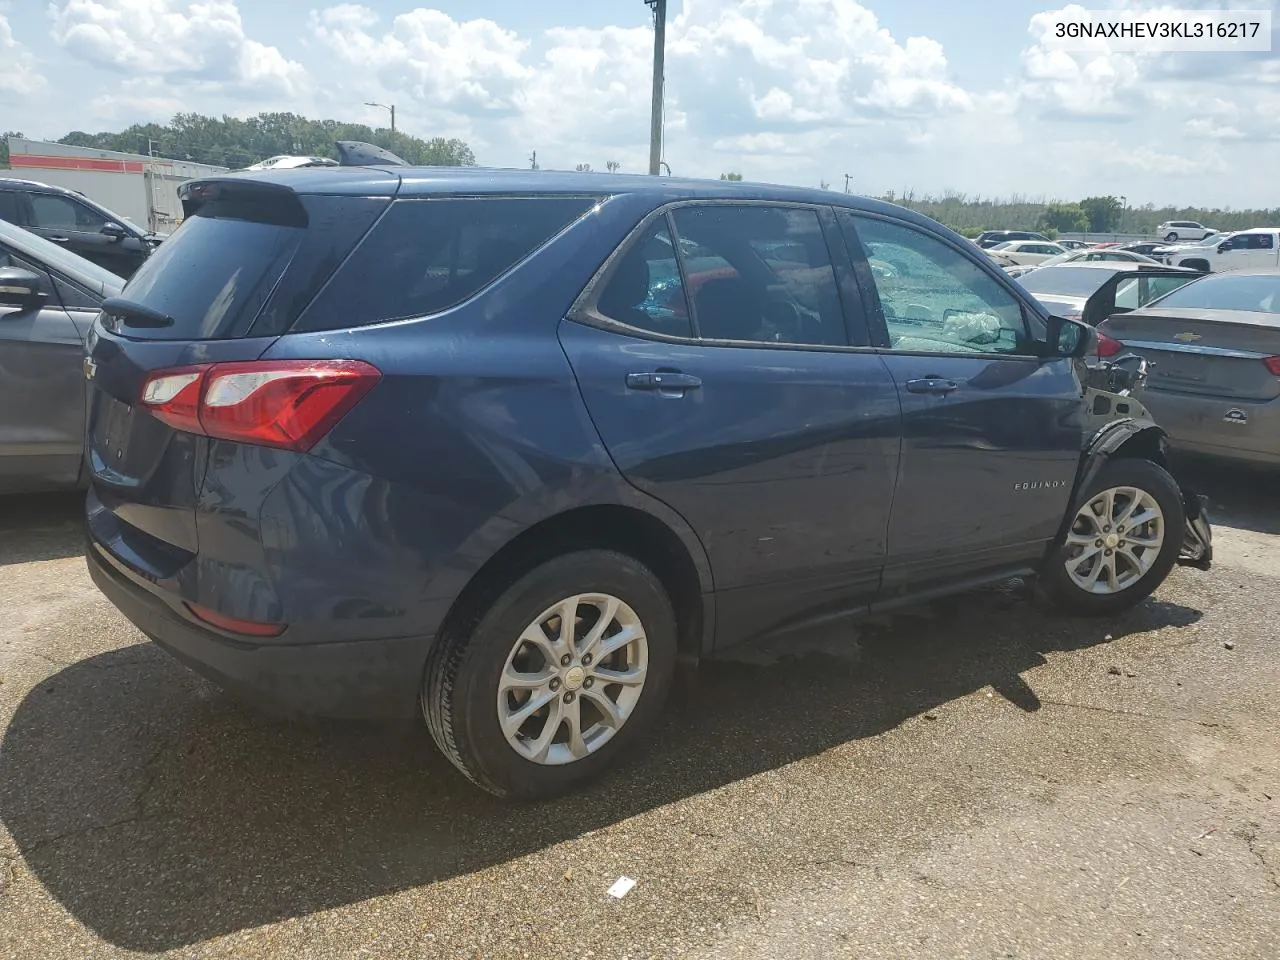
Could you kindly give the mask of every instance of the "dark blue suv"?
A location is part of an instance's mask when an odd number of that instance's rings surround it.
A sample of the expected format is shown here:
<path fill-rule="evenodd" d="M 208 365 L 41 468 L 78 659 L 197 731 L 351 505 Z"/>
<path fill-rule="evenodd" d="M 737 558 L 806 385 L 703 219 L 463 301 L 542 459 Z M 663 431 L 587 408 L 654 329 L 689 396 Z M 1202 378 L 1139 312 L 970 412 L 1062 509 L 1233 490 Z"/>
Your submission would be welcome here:
<path fill-rule="evenodd" d="M 424 715 L 437 744 L 476 784 L 501 795 L 542 796 L 564 790 L 598 771 L 659 716 L 676 666 L 745 640 L 1037 572 L 1051 597 L 1079 613 L 1113 613 L 1149 595 L 1179 559 L 1207 563 L 1209 533 L 1198 503 L 1164 471 L 1162 434 L 1151 422 L 1123 419 L 1087 436 L 1083 380 L 1093 332 L 1050 316 L 971 244 L 927 219 L 889 204 L 811 190 L 643 177 L 401 168 L 345 168 L 231 175 L 188 185 L 185 221 L 96 321 L 85 369 L 93 385 L 89 430 L 88 564 L 100 589 L 157 644 L 222 685 L 293 710 L 339 716 Z"/>

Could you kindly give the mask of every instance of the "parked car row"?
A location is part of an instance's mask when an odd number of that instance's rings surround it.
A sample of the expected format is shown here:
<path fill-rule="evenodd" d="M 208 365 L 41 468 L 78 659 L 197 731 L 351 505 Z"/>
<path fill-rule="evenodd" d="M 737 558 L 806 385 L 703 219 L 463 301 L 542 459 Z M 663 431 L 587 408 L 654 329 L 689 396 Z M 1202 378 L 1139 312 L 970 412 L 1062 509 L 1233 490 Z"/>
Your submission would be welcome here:
<path fill-rule="evenodd" d="M 141 229 L 76 191 L 28 180 L 0 177 L 0 220 L 23 228 L 124 278 L 131 276 L 163 239 Z"/>

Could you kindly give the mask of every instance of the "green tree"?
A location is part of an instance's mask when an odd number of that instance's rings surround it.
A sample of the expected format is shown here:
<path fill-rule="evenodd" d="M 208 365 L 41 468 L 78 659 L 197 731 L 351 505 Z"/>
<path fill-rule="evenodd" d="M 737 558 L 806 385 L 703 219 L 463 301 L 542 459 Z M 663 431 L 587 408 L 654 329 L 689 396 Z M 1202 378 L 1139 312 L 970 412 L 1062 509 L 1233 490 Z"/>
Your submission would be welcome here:
<path fill-rule="evenodd" d="M 1119 225 L 1123 207 L 1121 202 L 1118 198 L 1111 196 L 1088 197 L 1079 202 L 1079 206 L 1087 219 L 1089 231 L 1102 233 L 1115 231 Z"/>
<path fill-rule="evenodd" d="M 1079 205 L 1073 204 L 1052 203 L 1045 207 L 1036 224 L 1037 228 L 1043 231 L 1051 230 L 1057 232 L 1075 232 L 1087 230 L 1089 226 L 1088 218 Z"/>
<path fill-rule="evenodd" d="M 606 161 L 607 172 L 614 173 L 619 172 L 622 166 L 621 162 L 616 160 L 610 160 Z"/>
<path fill-rule="evenodd" d="M 720 174 L 720 179 L 724 181 L 733 181 L 735 182 L 742 181 L 743 177 L 741 173 L 733 172 L 729 172 Z"/>
<path fill-rule="evenodd" d="M 337 158 L 334 140 L 360 140 L 390 150 L 412 164 L 449 166 L 472 165 L 477 161 L 470 147 L 462 139 L 437 137 L 424 139 L 396 131 L 333 120 L 314 120 L 287 112 L 275 112 L 244 119 L 224 115 L 220 118 L 180 112 L 166 124 L 139 124 L 118 132 L 88 133 L 76 130 L 59 140 L 66 144 L 144 154 L 152 145 L 157 156 L 239 168 L 277 154 L 301 154 Z"/>
<path fill-rule="evenodd" d="M 10 164 L 10 156 L 8 142 L 9 137 L 23 138 L 25 135 L 17 131 L 5 131 L 0 134 L 0 168 L 8 168 Z"/>

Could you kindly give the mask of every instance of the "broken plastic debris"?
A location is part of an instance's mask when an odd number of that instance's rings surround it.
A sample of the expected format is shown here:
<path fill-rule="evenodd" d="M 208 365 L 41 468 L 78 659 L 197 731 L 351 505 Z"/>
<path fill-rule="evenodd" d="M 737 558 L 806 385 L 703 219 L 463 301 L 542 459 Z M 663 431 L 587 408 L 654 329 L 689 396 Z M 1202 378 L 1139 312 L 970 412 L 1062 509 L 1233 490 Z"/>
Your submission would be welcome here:
<path fill-rule="evenodd" d="M 617 879 L 607 892 L 609 896 L 620 899 L 626 896 L 636 884 L 636 881 L 626 876 L 622 876 Z"/>

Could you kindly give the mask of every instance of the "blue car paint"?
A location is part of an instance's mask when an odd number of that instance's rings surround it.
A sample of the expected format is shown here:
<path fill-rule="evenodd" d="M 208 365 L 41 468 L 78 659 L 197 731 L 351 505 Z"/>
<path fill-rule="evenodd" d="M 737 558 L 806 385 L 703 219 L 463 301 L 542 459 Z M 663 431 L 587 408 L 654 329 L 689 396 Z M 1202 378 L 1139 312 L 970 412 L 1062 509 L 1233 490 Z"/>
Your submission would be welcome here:
<path fill-rule="evenodd" d="M 135 417 L 125 463 L 147 482 L 143 493 L 114 486 L 109 451 L 94 450 L 95 485 L 89 501 L 91 571 L 109 596 L 159 642 L 221 681 L 308 711 L 344 715 L 411 714 L 427 650 L 462 590 L 498 551 L 532 526 L 573 510 L 602 505 L 630 508 L 662 521 L 689 553 L 705 603 L 699 650 L 704 653 L 805 616 L 862 610 L 876 601 L 1037 560 L 1061 521 L 1071 487 L 1014 497 L 1016 481 L 1071 475 L 1080 458 L 1079 382 L 1072 362 L 889 355 L 873 347 L 806 350 L 713 346 L 633 338 L 564 318 L 601 265 L 646 214 L 669 202 L 700 197 L 837 204 L 884 214 L 963 243 L 928 219 L 884 203 L 796 189 L 624 177 L 429 171 L 386 171 L 284 171 L 261 178 L 300 189 L 367 195 L 582 193 L 609 197 L 560 236 L 458 308 L 430 317 L 344 330 L 196 342 L 126 340 L 99 327 L 93 354 L 105 367 L 93 416 L 105 418 L 115 397 L 136 397 L 146 371 L 190 363 L 267 358 L 359 358 L 379 367 L 383 380 L 307 455 L 174 433 L 161 441 L 149 417 Z M 279 638 L 252 641 L 200 624 L 185 606 L 187 600 L 236 618 L 289 624 Z M 680 397 L 626 390 L 625 374 L 666 369 L 696 372 L 705 385 Z M 895 388 L 895 380 L 936 373 L 964 383 L 952 400 L 920 399 Z M 1004 287 L 1020 295 L 996 268 L 982 264 Z"/>

